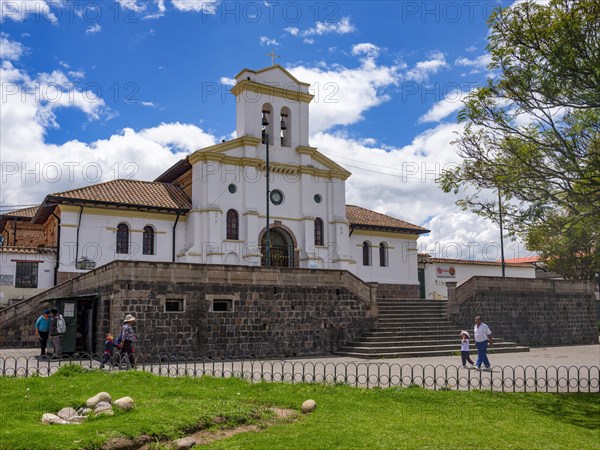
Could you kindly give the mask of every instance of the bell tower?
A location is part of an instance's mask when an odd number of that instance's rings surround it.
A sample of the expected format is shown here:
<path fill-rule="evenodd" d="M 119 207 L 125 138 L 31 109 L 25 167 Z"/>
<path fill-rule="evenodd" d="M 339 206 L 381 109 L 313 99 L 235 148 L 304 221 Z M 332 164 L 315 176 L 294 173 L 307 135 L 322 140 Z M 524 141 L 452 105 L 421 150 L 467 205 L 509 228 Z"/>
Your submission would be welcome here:
<path fill-rule="evenodd" d="M 299 146 L 309 146 L 308 138 L 309 132 L 309 105 L 314 96 L 307 91 L 310 85 L 299 81 L 285 69 L 278 64 L 256 71 L 244 68 L 235 78 L 237 83 L 230 91 L 236 96 L 236 129 L 238 137 L 250 136 L 262 139 L 263 128 L 269 133 L 269 145 L 285 148 L 295 148 Z"/>

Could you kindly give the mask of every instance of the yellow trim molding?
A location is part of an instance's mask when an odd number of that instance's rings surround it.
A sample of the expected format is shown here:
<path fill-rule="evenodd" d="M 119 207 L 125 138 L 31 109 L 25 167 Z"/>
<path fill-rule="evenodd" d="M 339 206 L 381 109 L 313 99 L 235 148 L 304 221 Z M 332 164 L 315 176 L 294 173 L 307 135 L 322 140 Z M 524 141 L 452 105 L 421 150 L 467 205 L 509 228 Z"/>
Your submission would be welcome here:
<path fill-rule="evenodd" d="M 399 239 L 404 239 L 416 241 L 418 239 L 418 235 L 416 235 L 400 232 L 383 231 L 373 230 L 364 230 L 355 228 L 352 236 L 361 235 L 359 236 L 364 236 L 385 237 Z M 361 243 L 356 245 L 362 245 Z"/>
<path fill-rule="evenodd" d="M 115 209 L 92 207 L 84 207 L 83 214 L 106 216 L 121 217 L 125 220 L 129 218 L 145 218 L 149 220 L 166 220 L 170 222 L 176 219 L 176 213 L 172 212 L 168 213 L 151 212 L 120 209 Z M 59 204 L 58 206 L 62 213 L 79 213 L 81 207 L 70 205 Z M 185 221 L 187 217 L 180 215 L 179 221 Z"/>
<path fill-rule="evenodd" d="M 247 91 L 271 97 L 277 97 L 296 102 L 309 103 L 313 100 L 314 95 L 289 89 L 284 89 L 280 87 L 266 85 L 250 80 L 242 80 L 235 85 L 231 90 L 231 91 L 237 98 L 242 92 Z"/>
<path fill-rule="evenodd" d="M 241 74 L 245 72 L 249 72 L 254 74 L 258 74 L 269 71 L 274 69 L 278 69 L 286 74 L 290 79 L 298 84 L 306 87 L 310 87 L 310 84 L 305 82 L 301 82 L 282 66 L 278 64 L 272 65 L 259 70 L 254 70 L 246 68 L 242 69 L 234 78 L 237 79 Z"/>

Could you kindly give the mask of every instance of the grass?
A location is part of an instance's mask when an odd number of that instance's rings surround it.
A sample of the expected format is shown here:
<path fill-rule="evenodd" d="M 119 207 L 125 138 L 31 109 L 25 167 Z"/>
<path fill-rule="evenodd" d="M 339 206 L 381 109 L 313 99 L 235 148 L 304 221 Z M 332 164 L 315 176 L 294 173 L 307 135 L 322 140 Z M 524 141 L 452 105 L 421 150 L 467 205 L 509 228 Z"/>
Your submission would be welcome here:
<path fill-rule="evenodd" d="M 237 448 L 250 449 L 283 448 L 294 449 L 317 448 L 371 449 L 406 448 L 523 448 L 532 449 L 575 448 L 600 449 L 600 394 L 493 393 L 489 392 L 430 391 L 419 388 L 362 389 L 338 385 L 251 383 L 235 379 L 193 378 L 165 378 L 139 372 L 112 373 L 96 371 L 86 373 L 68 366 L 49 378 L 0 378 L 0 449 L 52 449 L 99 448 L 111 438 L 150 435 L 158 442 L 183 436 L 201 428 L 230 428 L 243 424 L 260 422 L 273 415 L 268 408 L 274 406 L 299 410 L 303 401 L 309 398 L 316 400 L 318 407 L 316 411 L 293 422 L 268 427 L 260 432 L 244 433 L 210 444 L 209 448 Z M 78 407 L 99 391 L 108 391 L 114 399 L 128 395 L 136 401 L 136 410 L 90 419 L 82 425 L 52 426 L 40 424 L 43 412 L 56 412 L 64 406 Z M 151 445 L 153 449 L 166 448 L 164 442 Z"/>

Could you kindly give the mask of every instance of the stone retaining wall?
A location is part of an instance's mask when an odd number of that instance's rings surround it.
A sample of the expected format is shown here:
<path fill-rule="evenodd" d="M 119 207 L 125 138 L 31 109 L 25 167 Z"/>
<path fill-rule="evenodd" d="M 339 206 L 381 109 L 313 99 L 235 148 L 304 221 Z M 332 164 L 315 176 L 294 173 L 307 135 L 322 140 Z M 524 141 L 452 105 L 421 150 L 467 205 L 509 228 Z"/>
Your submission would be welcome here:
<path fill-rule="evenodd" d="M 96 294 L 96 352 L 102 351 L 102 336 L 109 331 L 118 336 L 123 316 L 131 313 L 137 318 L 136 333 L 139 337 L 137 350 L 144 353 L 187 354 L 195 356 L 236 358 L 317 355 L 331 352 L 374 326 L 378 316 L 376 300 L 377 285 L 365 283 L 347 271 L 205 265 L 195 264 L 117 261 L 65 282 L 39 295 L 0 312 L 0 347 L 34 347 L 33 324 L 43 307 L 53 304 L 51 299 Z M 164 311 L 166 302 L 181 303 L 185 310 L 170 312 Z M 215 311 L 223 306 L 227 311 Z"/>
<path fill-rule="evenodd" d="M 507 340 L 530 346 L 590 344 L 598 344 L 598 332 L 595 321 L 597 307 L 592 284 L 578 281 L 488 277 L 474 277 L 456 288 L 456 283 L 447 283 L 449 295 L 448 302 L 448 318 L 458 326 L 467 329 L 472 329 L 474 317 L 480 315 L 483 321 L 489 325 L 494 335 L 500 336 Z"/>

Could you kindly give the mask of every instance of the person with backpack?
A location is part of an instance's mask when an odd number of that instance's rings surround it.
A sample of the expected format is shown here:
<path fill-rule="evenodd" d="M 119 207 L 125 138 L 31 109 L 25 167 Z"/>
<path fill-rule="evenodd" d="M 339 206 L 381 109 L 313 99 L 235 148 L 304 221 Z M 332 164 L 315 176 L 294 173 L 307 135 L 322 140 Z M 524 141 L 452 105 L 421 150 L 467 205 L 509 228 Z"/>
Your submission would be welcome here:
<path fill-rule="evenodd" d="M 40 358 L 47 358 L 46 349 L 49 335 L 50 325 L 50 309 L 44 309 L 42 314 L 37 320 L 35 324 L 35 334 L 36 338 L 40 344 L 41 350 Z"/>
<path fill-rule="evenodd" d="M 66 330 L 66 323 L 62 315 L 58 311 L 56 307 L 50 309 L 52 316 L 50 322 L 50 326 L 49 335 L 51 340 L 54 347 L 54 352 L 52 358 L 62 358 L 62 339 L 63 335 Z"/>

